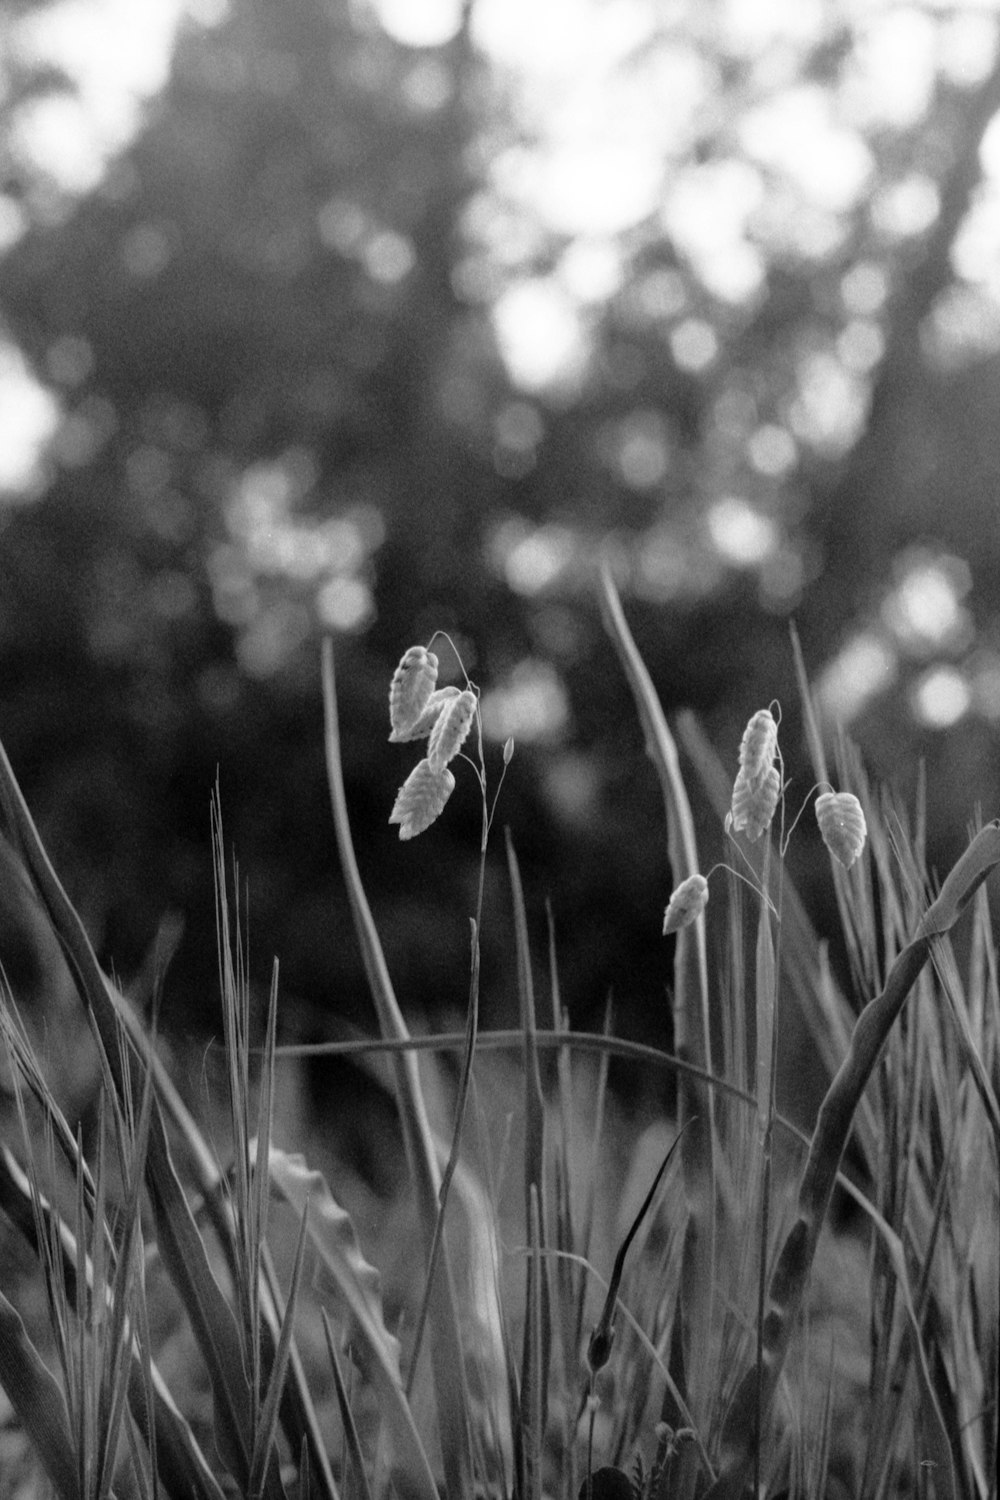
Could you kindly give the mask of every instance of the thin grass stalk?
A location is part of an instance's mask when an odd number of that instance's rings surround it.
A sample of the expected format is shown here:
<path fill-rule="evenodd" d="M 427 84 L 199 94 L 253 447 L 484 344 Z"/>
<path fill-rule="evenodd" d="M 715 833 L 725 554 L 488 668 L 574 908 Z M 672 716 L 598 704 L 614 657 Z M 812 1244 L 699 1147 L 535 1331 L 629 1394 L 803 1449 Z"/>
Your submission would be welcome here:
<path fill-rule="evenodd" d="M 525 1489 L 526 1500 L 544 1500 L 543 1454 L 547 1410 L 546 1313 L 543 1292 L 547 1285 L 539 1186 L 532 1181 L 529 1190 L 529 1264 L 531 1271 L 528 1283 L 528 1304 L 526 1310 L 526 1324 L 530 1329 L 530 1336 L 525 1343 L 525 1385 L 522 1391 L 522 1407 L 527 1418 L 527 1467 Z"/>
<path fill-rule="evenodd" d="M 327 769 L 337 845 L 369 985 L 383 1037 L 404 1042 L 409 1036 L 395 994 L 357 865 L 348 816 L 341 760 L 332 641 L 323 641 L 322 665 Z M 473 1462 L 469 1415 L 469 1402 L 455 1296 L 446 1245 L 443 1240 L 438 1274 L 434 1277 L 431 1310 L 431 1357 L 447 1490 L 451 1500 L 462 1500 L 471 1493 Z M 428 1256 L 433 1242 L 439 1207 L 440 1176 L 414 1055 L 401 1052 L 394 1055 L 397 1103 Z"/>
<path fill-rule="evenodd" d="M 249 1500 L 256 1500 L 263 1494 L 267 1469 L 278 1457 L 275 1441 L 285 1377 L 294 1344 L 294 1321 L 301 1280 L 308 1223 L 308 1201 L 302 1217 L 287 1301 L 281 1313 L 279 1339 L 271 1367 L 255 1433 L 250 1475 Z M 257 1165 L 262 1174 L 267 1171 L 262 1159 Z"/>
<path fill-rule="evenodd" d="M 711 1341 L 704 1335 L 714 1324 L 714 1271 L 717 1255 L 717 1186 L 714 1096 L 694 1086 L 691 1079 L 682 1075 L 678 1081 L 678 1125 L 694 1120 L 696 1126 L 685 1133 L 682 1156 L 689 1223 L 681 1269 L 681 1313 L 686 1331 L 686 1373 L 699 1405 L 710 1399 L 707 1357 Z M 632 691 L 644 732 L 645 748 L 660 781 L 665 807 L 668 855 L 675 885 L 699 872 L 694 824 L 681 772 L 677 750 L 651 680 L 629 630 L 609 567 L 605 562 L 600 574 L 602 616 Z M 673 1006 L 674 1051 L 710 1072 L 711 1068 L 710 1013 L 705 922 L 703 914 L 676 935 Z"/>
<path fill-rule="evenodd" d="M 773 1133 L 778 1029 L 776 967 L 770 905 L 770 843 L 768 839 L 764 852 L 755 966 L 757 1070 L 756 1075 L 758 1141 L 761 1153 L 756 1341 L 756 1367 L 758 1390 L 753 1455 L 755 1495 L 760 1493 L 760 1457 L 763 1423 L 761 1397 L 763 1389 L 765 1289 L 768 1272 L 773 1156 Z"/>
<path fill-rule="evenodd" d="M 764 1375 L 761 1384 L 762 1410 L 769 1410 L 805 1288 L 857 1104 L 907 997 L 932 952 L 935 940 L 948 932 L 975 891 L 1000 861 L 1000 822 L 994 820 L 977 834 L 947 877 L 937 899 L 926 912 L 911 943 L 900 954 L 881 994 L 871 1001 L 857 1020 L 847 1056 L 823 1100 L 799 1189 L 796 1221 L 786 1238 L 771 1277 L 765 1337 Z M 754 1410 L 758 1397 L 756 1371 L 742 1381 L 726 1424 L 727 1464 L 710 1500 L 739 1495 L 750 1468 Z"/>
<path fill-rule="evenodd" d="M 523 1180 L 526 1228 L 532 1225 L 533 1202 L 538 1214 L 538 1244 L 543 1253 L 547 1247 L 548 1198 L 545 1153 L 545 1111 L 536 1038 L 537 1027 L 525 905 L 519 867 L 509 831 L 505 833 L 513 906 L 521 1023 L 523 1038 L 524 1110 L 524 1147 Z M 533 1254 L 528 1261 L 525 1337 L 522 1360 L 522 1405 L 524 1420 L 533 1421 L 537 1402 L 545 1414 L 551 1350 L 551 1297 L 548 1281 L 548 1262 Z M 537 1331 L 542 1341 L 535 1347 L 536 1320 L 531 1313 L 538 1298 Z"/>
<path fill-rule="evenodd" d="M 219 1445 L 224 1461 L 244 1487 L 249 1476 L 249 1391 L 235 1319 L 209 1265 L 206 1252 L 172 1162 L 161 1113 L 155 1106 L 151 1121 L 146 1172 L 161 1254 L 189 1315 L 212 1382 Z M 3 747 L 0 745 L 0 802 L 9 828 L 65 952 L 87 1012 L 92 1021 L 105 1076 L 120 1098 L 125 1091 L 124 1067 L 118 1055 L 116 1009 L 85 930 L 48 859 Z M 283 1500 L 276 1470 L 267 1490 L 274 1500 Z M 142 1069 L 142 1057 L 133 1051 L 127 1066 Z"/>
<path fill-rule="evenodd" d="M 324 1332 L 335 1388 L 345 1442 L 361 1494 L 362 1500 L 374 1500 L 365 1468 L 364 1457 L 338 1355 L 329 1316 L 323 1308 L 322 1317 Z"/>
<path fill-rule="evenodd" d="M 149 1332 L 140 1298 L 140 1344 L 132 1346 L 129 1386 L 130 1407 L 150 1451 L 154 1474 L 159 1463 L 166 1492 L 204 1500 L 222 1500 L 222 1493 L 190 1428 L 177 1409 L 155 1363 L 151 1360 Z M 0 1146 L 0 1200 L 4 1213 L 37 1255 L 46 1253 L 40 1240 L 57 1245 L 68 1299 L 82 1316 L 77 1304 L 77 1260 L 75 1240 L 69 1230 L 44 1197 L 39 1197 L 36 1214 L 31 1183 L 5 1146 Z"/>

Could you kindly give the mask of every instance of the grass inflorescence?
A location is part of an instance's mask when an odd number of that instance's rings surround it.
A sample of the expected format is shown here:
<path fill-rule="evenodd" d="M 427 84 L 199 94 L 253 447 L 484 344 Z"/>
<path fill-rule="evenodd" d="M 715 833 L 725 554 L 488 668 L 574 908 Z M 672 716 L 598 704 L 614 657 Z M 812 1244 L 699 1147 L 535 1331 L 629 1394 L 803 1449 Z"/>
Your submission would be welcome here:
<path fill-rule="evenodd" d="M 779 705 L 754 709 L 727 771 L 689 718 L 668 726 L 607 572 L 601 602 L 661 786 L 673 890 L 664 894 L 670 996 L 660 1047 L 616 1036 L 610 1002 L 603 1031 L 573 1032 L 560 999 L 558 913 L 550 910 L 548 954 L 532 954 L 514 832 L 505 839 L 520 1025 L 507 1032 L 480 1029 L 480 954 L 487 850 L 512 741 L 496 751 L 484 737 L 476 684 L 439 686 L 434 641 L 406 649 L 389 687 L 389 740 L 416 753 L 388 816 L 404 840 L 432 834 L 460 775 L 475 776 L 482 803 L 479 881 L 469 925 L 468 1002 L 463 1031 L 413 1036 L 357 868 L 341 763 L 333 646 L 323 647 L 325 742 L 333 831 L 378 1024 L 378 1036 L 279 1046 L 280 982 L 274 967 L 261 1037 L 256 1036 L 238 873 L 228 870 L 218 798 L 212 804 L 224 1041 L 225 1125 L 201 1126 L 185 1106 L 152 1034 L 99 963 L 43 846 L 6 756 L 0 751 L 0 818 L 38 903 L 65 951 L 101 1063 L 100 1102 L 90 1150 L 61 1112 L 12 995 L 0 1001 L 12 1129 L 0 1145 L 0 1204 L 8 1238 L 37 1269 L 0 1284 L 0 1382 L 48 1487 L 63 1500 L 164 1500 L 514 1497 L 518 1500 L 743 1500 L 744 1496 L 994 1498 L 997 1494 L 1000 1369 L 1000 985 L 985 882 L 1000 859 L 1000 822 L 979 827 L 938 889 L 926 870 L 920 830 L 886 794 L 874 792 L 846 742 L 829 752 L 797 657 L 814 789 L 805 800 L 787 782 Z M 387 1070 L 410 1191 L 381 1241 L 351 1215 L 348 1173 L 305 1138 L 298 1153 L 278 1146 L 282 1071 L 317 1049 Z M 811 800 L 844 938 L 839 968 L 816 935 L 787 865 Z M 825 1076 L 818 1113 L 805 1130 L 781 1113 L 791 1016 Z M 615 1057 L 639 1077 L 673 1084 L 674 1111 L 635 1124 L 607 1086 Z M 702 858 L 690 798 L 715 808 L 718 844 Z M 409 1276 L 388 1294 L 401 1235 Z"/>

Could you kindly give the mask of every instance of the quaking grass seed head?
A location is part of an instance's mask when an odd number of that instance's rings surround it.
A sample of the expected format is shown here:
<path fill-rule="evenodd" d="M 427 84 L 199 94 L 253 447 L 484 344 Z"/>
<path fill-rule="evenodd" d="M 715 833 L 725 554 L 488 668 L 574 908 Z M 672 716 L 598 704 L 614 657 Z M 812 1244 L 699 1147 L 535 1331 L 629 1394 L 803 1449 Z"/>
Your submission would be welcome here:
<path fill-rule="evenodd" d="M 391 681 L 389 697 L 391 731 L 390 740 L 406 739 L 419 720 L 436 685 L 438 669 L 438 657 L 420 645 L 409 648 L 403 655 Z"/>
<path fill-rule="evenodd" d="M 755 786 L 741 767 L 734 784 L 730 813 L 726 820 L 726 829 L 744 833 L 749 842 L 756 842 L 771 824 L 779 801 L 781 789 L 780 775 L 777 766 L 772 764 L 765 772 L 761 781 Z"/>
<path fill-rule="evenodd" d="M 433 691 L 427 701 L 420 715 L 410 728 L 398 731 L 394 730 L 390 736 L 390 741 L 399 743 L 428 737 L 434 727 L 446 705 L 459 696 L 460 690 L 452 684 Z"/>
<path fill-rule="evenodd" d="M 854 864 L 862 852 L 867 836 L 866 820 L 858 798 L 849 792 L 830 792 L 818 795 L 815 806 L 816 817 L 825 846 L 847 870 Z"/>
<path fill-rule="evenodd" d="M 739 754 L 739 767 L 752 789 L 757 789 L 764 780 L 776 757 L 778 740 L 778 725 L 769 709 L 761 709 L 750 718 L 742 737 Z"/>
<path fill-rule="evenodd" d="M 707 879 L 699 872 L 688 877 L 672 892 L 665 913 L 663 928 L 663 936 L 677 932 L 690 925 L 699 917 L 706 907 L 709 892 Z"/>
<path fill-rule="evenodd" d="M 416 765 L 399 791 L 389 818 L 389 824 L 399 824 L 399 836 L 401 840 L 407 840 L 426 830 L 439 816 L 455 786 L 454 775 L 444 766 L 436 768 L 425 757 Z"/>
<path fill-rule="evenodd" d="M 437 770 L 443 769 L 459 751 L 467 738 L 476 711 L 477 701 L 475 693 L 470 689 L 466 689 L 444 704 L 430 732 L 427 757 L 430 764 Z"/>

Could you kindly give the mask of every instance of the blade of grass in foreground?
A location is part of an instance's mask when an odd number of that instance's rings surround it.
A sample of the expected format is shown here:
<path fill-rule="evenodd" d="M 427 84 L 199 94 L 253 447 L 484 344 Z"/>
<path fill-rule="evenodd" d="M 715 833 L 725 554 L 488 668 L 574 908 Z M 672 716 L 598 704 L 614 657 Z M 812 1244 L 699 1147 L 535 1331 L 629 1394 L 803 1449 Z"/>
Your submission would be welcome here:
<path fill-rule="evenodd" d="M 70 1435 L 67 1408 L 61 1388 L 42 1360 L 28 1336 L 18 1312 L 0 1291 L 0 1382 L 44 1465 L 61 1500 L 76 1500 L 79 1495 L 77 1457 Z"/>
<path fill-rule="evenodd" d="M 239 1332 L 231 1309 L 212 1271 L 206 1251 L 174 1167 L 158 1102 L 154 1100 L 150 1122 L 145 1176 L 155 1219 L 157 1240 L 164 1263 L 186 1309 L 207 1368 L 213 1392 L 217 1442 L 226 1465 L 244 1489 L 250 1476 L 250 1395 Z M 86 932 L 48 858 L 4 750 L 0 744 L 0 801 L 7 824 L 69 961 L 82 1000 L 94 1026 L 106 1080 L 120 1100 L 140 1096 L 145 1064 L 142 1056 L 134 1049 L 125 1058 L 119 1050 L 119 1016 Z M 276 1467 L 269 1468 L 265 1492 L 270 1500 L 282 1500 L 283 1491 Z"/>
<path fill-rule="evenodd" d="M 540 1455 L 542 1436 L 546 1422 L 551 1330 L 551 1303 L 547 1264 L 543 1256 L 546 1248 L 547 1199 L 545 1161 L 545 1111 L 536 1041 L 537 1027 L 525 905 L 518 863 L 508 830 L 506 840 L 514 914 L 519 999 L 523 1040 L 524 1102 L 525 1111 L 524 1182 L 526 1232 L 534 1235 L 535 1252 L 528 1257 L 524 1341 L 522 1364 L 521 1421 L 526 1435 L 526 1449 L 529 1459 L 527 1492 L 541 1482 L 530 1454 Z"/>
<path fill-rule="evenodd" d="M 809 1153 L 800 1182 L 796 1220 L 784 1242 L 770 1279 L 762 1371 L 749 1370 L 739 1385 L 724 1428 L 727 1466 L 705 1500 L 732 1500 L 741 1495 L 751 1466 L 756 1412 L 766 1413 L 774 1396 L 797 1315 L 801 1307 L 815 1252 L 857 1106 L 892 1028 L 915 981 L 934 950 L 934 940 L 949 931 L 976 890 L 1000 861 L 1000 821 L 991 822 L 977 834 L 946 878 L 939 895 L 926 912 L 911 943 L 899 954 L 882 992 L 864 1008 L 853 1030 L 849 1049 L 821 1105 Z M 954 1494 L 954 1475 L 950 1465 L 936 1476 L 941 1494 Z"/>
<path fill-rule="evenodd" d="M 678 1126 L 693 1125 L 684 1134 L 681 1157 L 689 1218 L 681 1269 L 681 1313 L 687 1336 L 684 1341 L 685 1363 L 691 1389 L 684 1393 L 697 1411 L 710 1397 L 707 1357 L 712 1343 L 716 1229 L 715 1111 L 713 1093 L 698 1086 L 690 1076 L 678 1077 Z M 693 818 L 681 774 L 677 750 L 651 679 L 630 633 L 610 570 L 605 563 L 600 572 L 601 602 L 604 621 L 630 685 L 644 731 L 646 751 L 660 780 L 666 813 L 668 856 L 675 886 L 699 871 Z M 673 1005 L 674 1052 L 704 1070 L 711 1070 L 710 1023 L 705 923 L 703 914 L 676 935 Z"/>
<path fill-rule="evenodd" d="M 405 1041 L 409 1034 L 398 1004 L 358 868 L 350 828 L 342 770 L 332 641 L 323 641 L 322 666 L 327 770 L 338 850 L 366 972 L 382 1036 Z M 462 1500 L 472 1493 L 473 1456 L 469 1420 L 469 1405 L 458 1317 L 446 1243 L 442 1240 L 430 1300 L 431 1360 L 447 1491 L 452 1500 Z M 408 1052 L 393 1054 L 398 1106 L 427 1254 L 433 1244 L 439 1204 L 440 1177 L 433 1140 L 425 1108 L 415 1056 Z"/>

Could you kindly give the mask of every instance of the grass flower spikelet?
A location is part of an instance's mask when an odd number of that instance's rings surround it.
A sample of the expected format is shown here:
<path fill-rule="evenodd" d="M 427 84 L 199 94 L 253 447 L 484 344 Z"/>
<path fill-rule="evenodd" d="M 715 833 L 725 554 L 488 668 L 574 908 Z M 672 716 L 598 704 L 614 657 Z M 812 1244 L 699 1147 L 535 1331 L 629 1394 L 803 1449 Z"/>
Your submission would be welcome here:
<path fill-rule="evenodd" d="M 741 767 L 734 784 L 730 813 L 727 818 L 727 828 L 737 832 L 744 832 L 749 842 L 756 842 L 770 825 L 777 807 L 781 789 L 778 767 L 772 764 L 767 770 L 759 784 L 755 786 Z"/>
<path fill-rule="evenodd" d="M 458 753 L 467 737 L 475 714 L 477 702 L 475 693 L 469 688 L 450 700 L 443 706 L 430 732 L 427 759 L 434 770 L 442 770 Z"/>
<path fill-rule="evenodd" d="M 439 816 L 455 786 L 454 776 L 445 766 L 435 768 L 425 757 L 416 765 L 399 791 L 389 818 L 390 824 L 399 824 L 401 840 L 407 840 L 426 830 Z"/>
<path fill-rule="evenodd" d="M 858 798 L 849 792 L 831 792 L 818 795 L 815 806 L 816 817 L 824 843 L 837 860 L 848 870 L 861 854 L 867 835 L 867 824 Z"/>
<path fill-rule="evenodd" d="M 405 731 L 393 731 L 389 741 L 397 743 L 406 742 L 428 737 L 433 729 L 446 705 L 459 696 L 460 691 L 457 687 L 449 685 L 432 692 L 418 719 Z"/>
<path fill-rule="evenodd" d="M 684 880 L 672 893 L 665 912 L 663 931 L 664 936 L 677 932 L 693 923 L 704 910 L 708 899 L 708 881 L 702 874 L 696 873 Z"/>
<path fill-rule="evenodd" d="M 420 719 L 436 684 L 438 669 L 438 658 L 422 646 L 413 646 L 405 652 L 393 675 L 389 696 L 391 729 L 390 740 L 408 739 L 410 732 Z"/>
<path fill-rule="evenodd" d="M 752 789 L 756 790 L 761 786 L 774 762 L 777 751 L 778 726 L 769 709 L 763 709 L 755 713 L 748 722 L 741 741 L 739 755 L 739 767 Z"/>

